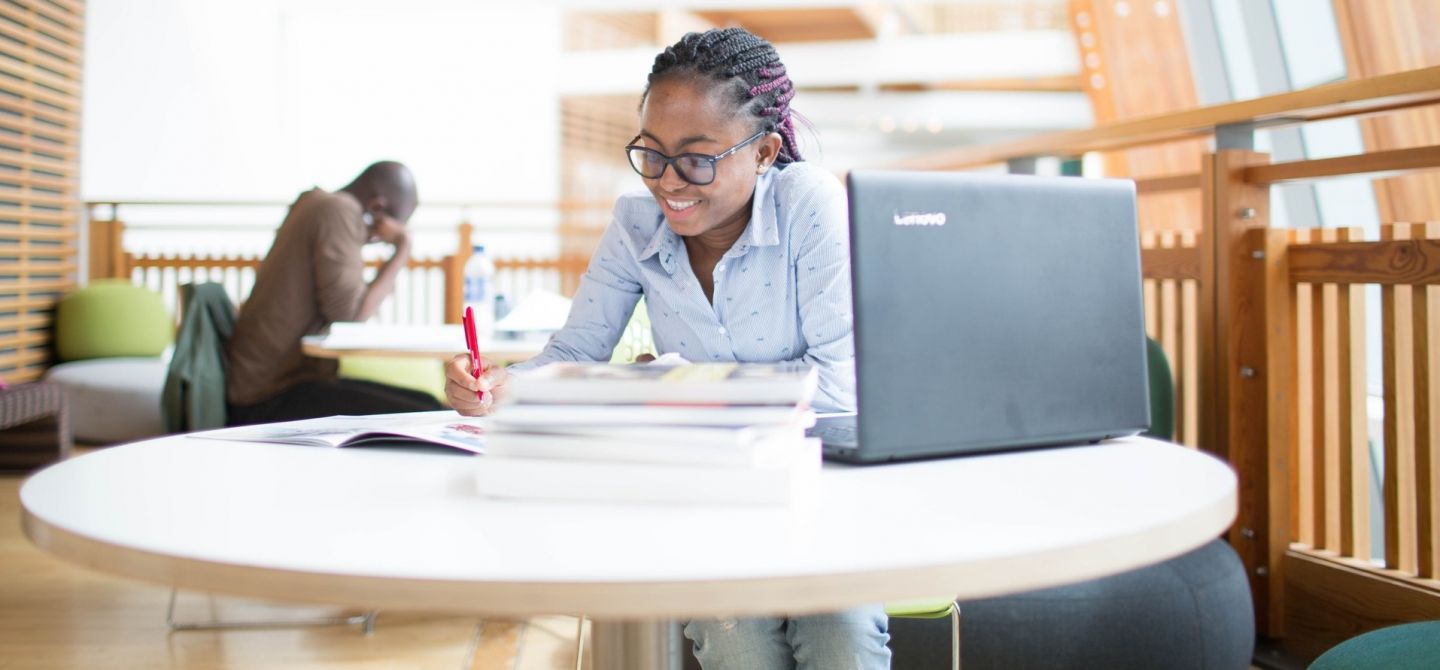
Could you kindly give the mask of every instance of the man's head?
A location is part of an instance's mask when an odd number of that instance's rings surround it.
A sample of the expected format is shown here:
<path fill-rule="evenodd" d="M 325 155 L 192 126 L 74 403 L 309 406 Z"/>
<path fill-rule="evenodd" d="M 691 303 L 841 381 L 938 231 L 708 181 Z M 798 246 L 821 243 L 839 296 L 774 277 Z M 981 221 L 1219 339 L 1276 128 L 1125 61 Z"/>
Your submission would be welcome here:
<path fill-rule="evenodd" d="M 418 205 L 417 189 L 413 175 L 404 164 L 393 161 L 380 161 L 369 166 L 348 185 L 341 189 L 357 198 L 363 209 L 368 214 L 370 239 L 391 242 L 398 235 L 403 234 L 404 226 Z"/>

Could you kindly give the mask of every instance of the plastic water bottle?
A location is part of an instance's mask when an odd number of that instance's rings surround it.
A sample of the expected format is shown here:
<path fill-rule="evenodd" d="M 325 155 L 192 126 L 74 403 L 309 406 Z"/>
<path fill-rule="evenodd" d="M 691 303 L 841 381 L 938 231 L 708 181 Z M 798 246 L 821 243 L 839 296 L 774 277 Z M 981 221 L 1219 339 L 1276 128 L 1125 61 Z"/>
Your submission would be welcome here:
<path fill-rule="evenodd" d="M 492 259 L 486 254 L 484 245 L 476 244 L 473 248 L 473 252 L 463 268 L 464 290 L 464 302 L 473 312 L 478 340 L 487 340 L 493 338 L 495 318 L 495 290 L 494 281 L 495 267 Z"/>

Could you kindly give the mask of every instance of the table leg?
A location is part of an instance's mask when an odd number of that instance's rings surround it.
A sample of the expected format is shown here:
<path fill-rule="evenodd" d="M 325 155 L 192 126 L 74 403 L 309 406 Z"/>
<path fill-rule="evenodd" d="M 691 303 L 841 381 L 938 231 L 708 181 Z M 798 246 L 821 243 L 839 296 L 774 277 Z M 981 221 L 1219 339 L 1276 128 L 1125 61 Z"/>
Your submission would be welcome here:
<path fill-rule="evenodd" d="M 631 621 L 593 621 L 590 637 L 593 662 L 592 670 L 678 670 L 682 667 L 681 656 L 684 640 L 679 626 L 668 620 L 639 622 Z"/>

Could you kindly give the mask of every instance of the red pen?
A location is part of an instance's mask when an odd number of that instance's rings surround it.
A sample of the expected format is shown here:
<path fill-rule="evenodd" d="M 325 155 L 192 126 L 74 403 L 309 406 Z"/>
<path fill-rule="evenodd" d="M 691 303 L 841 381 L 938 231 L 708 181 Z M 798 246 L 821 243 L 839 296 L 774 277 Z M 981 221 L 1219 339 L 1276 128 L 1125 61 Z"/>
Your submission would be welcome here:
<path fill-rule="evenodd" d="M 475 325 L 473 310 L 471 306 L 466 306 L 463 318 L 463 326 L 465 333 L 466 344 L 471 358 L 472 375 L 477 379 L 482 375 L 480 354 L 478 346 L 478 336 Z M 477 390 L 477 400 L 483 400 L 483 392 Z"/>

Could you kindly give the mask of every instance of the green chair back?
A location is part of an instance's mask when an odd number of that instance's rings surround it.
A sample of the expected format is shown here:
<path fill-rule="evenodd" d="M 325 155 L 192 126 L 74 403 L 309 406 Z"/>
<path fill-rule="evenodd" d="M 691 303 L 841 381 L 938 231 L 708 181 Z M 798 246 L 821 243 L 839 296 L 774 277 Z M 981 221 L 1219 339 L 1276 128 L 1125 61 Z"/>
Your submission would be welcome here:
<path fill-rule="evenodd" d="M 97 280 L 65 296 L 57 305 L 55 320 L 55 340 L 57 357 L 62 361 L 116 357 L 158 357 L 173 341 L 175 324 L 158 294 L 124 280 Z"/>
<path fill-rule="evenodd" d="M 1151 422 L 1151 427 L 1144 435 L 1166 440 L 1173 440 L 1175 425 L 1175 395 L 1174 384 L 1170 366 L 1163 348 L 1154 339 L 1147 337 L 1147 364 Z"/>
<path fill-rule="evenodd" d="M 888 616 L 900 618 L 925 619 L 936 619 L 949 617 L 956 604 L 954 598 L 923 598 L 910 600 L 891 601 L 884 604 L 885 611 Z"/>
<path fill-rule="evenodd" d="M 339 359 L 338 375 L 345 378 L 365 380 L 428 393 L 441 402 L 445 402 L 444 385 L 444 363 L 438 359 L 376 356 L 344 356 Z"/>

